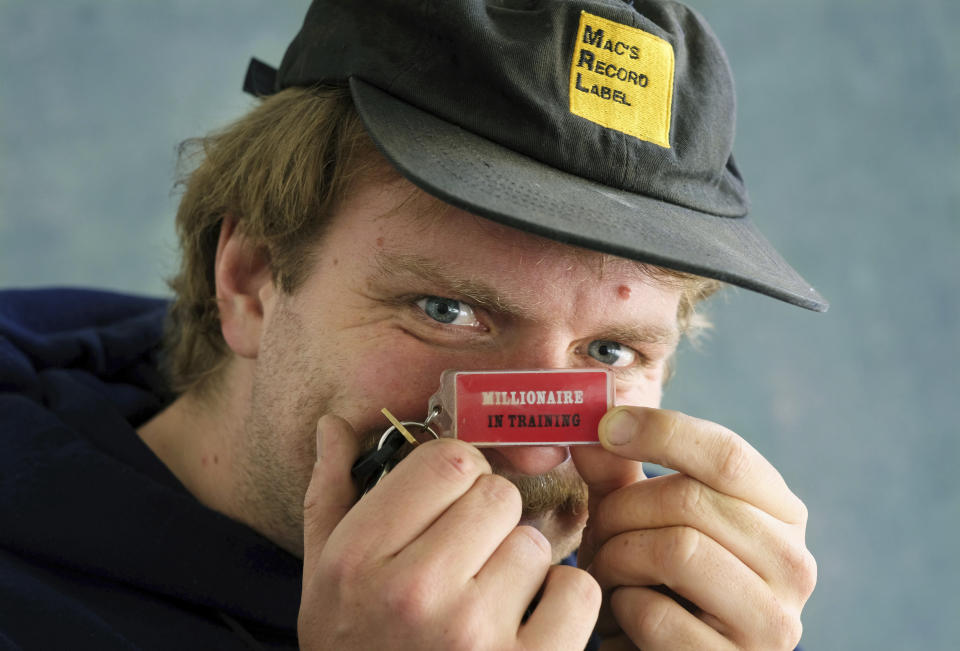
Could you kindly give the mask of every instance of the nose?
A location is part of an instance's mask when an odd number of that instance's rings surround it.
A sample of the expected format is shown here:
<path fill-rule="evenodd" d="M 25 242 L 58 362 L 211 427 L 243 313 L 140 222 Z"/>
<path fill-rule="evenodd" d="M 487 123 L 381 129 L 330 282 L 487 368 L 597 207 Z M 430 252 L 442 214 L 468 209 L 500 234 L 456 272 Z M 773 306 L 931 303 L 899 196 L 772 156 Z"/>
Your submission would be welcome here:
<path fill-rule="evenodd" d="M 513 474 L 538 475 L 546 473 L 563 463 L 570 457 L 569 448 L 565 446 L 504 446 L 500 447 L 482 448 L 481 450 L 491 465 L 496 470 L 503 470 Z"/>
<path fill-rule="evenodd" d="M 571 347 L 570 342 L 558 333 L 547 332 L 540 330 L 518 336 L 516 340 L 504 350 L 500 364 L 504 368 L 533 369 L 568 368 L 572 366 Z"/>
<path fill-rule="evenodd" d="M 535 329 L 517 331 L 516 337 L 495 357 L 495 368 L 506 370 L 569 368 L 573 366 L 570 344 L 563 334 L 546 329 L 541 326 Z M 493 468 L 515 474 L 538 475 L 546 473 L 565 462 L 570 457 L 569 448 L 565 446 L 531 446 L 518 445 L 480 448 Z"/>

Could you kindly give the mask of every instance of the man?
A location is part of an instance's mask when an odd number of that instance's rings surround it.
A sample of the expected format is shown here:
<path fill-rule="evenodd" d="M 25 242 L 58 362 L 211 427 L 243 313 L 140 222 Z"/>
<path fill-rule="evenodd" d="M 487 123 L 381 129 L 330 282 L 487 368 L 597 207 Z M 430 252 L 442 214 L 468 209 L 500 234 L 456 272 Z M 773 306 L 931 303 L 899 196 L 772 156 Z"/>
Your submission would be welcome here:
<path fill-rule="evenodd" d="M 746 193 L 731 157 L 734 95 L 723 53 L 700 17 L 681 6 L 656 2 L 521 2 L 486 6 L 474 1 L 437 3 L 314 3 L 278 71 L 254 64 L 247 86 L 266 98 L 247 117 L 200 142 L 204 157 L 188 177 L 177 221 L 183 255 L 161 355 L 157 349 L 165 303 L 91 292 L 10 293 L 3 302 L 3 488 L 0 504 L 1 640 L 15 648 L 449 648 L 620 649 L 789 649 L 799 641 L 801 608 L 813 589 L 816 565 L 803 543 L 806 511 L 773 467 L 736 434 L 716 424 L 657 409 L 678 338 L 697 326 L 696 304 L 726 280 L 814 310 L 827 304 L 782 260 L 746 218 Z M 484 448 L 449 439 L 421 444 L 360 499 L 350 468 L 386 427 L 381 406 L 406 419 L 421 419 L 445 369 L 610 368 L 615 373 L 617 404 L 598 425 L 601 446 Z M 639 461 L 657 462 L 679 472 L 645 480 Z"/>

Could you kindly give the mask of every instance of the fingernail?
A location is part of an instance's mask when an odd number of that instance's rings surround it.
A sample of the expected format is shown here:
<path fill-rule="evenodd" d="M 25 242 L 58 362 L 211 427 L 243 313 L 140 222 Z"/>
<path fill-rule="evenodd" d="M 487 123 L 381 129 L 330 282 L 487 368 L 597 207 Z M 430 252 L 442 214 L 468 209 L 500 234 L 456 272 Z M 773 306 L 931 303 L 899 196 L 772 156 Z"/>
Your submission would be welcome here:
<path fill-rule="evenodd" d="M 634 436 L 640 425 L 639 420 L 634 416 L 632 412 L 626 409 L 616 410 L 606 418 L 602 429 L 602 433 L 607 442 L 612 445 L 622 445 L 628 443 Z"/>

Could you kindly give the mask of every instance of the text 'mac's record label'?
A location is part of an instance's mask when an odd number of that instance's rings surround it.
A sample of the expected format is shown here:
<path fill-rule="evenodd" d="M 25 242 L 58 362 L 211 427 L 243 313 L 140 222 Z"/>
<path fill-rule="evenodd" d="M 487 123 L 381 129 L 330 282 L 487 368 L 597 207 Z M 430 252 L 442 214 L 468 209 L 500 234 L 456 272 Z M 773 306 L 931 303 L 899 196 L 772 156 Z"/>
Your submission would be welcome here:
<path fill-rule="evenodd" d="M 484 372 L 457 372 L 455 383 L 457 439 L 479 445 L 533 445 L 553 444 L 566 445 L 598 442 L 597 428 L 600 420 L 613 403 L 612 372 L 605 370 L 566 370 Z"/>
<path fill-rule="evenodd" d="M 577 32 L 569 80 L 570 112 L 590 121 L 669 149 L 675 63 L 672 45 L 667 41 L 649 32 L 582 11 Z"/>

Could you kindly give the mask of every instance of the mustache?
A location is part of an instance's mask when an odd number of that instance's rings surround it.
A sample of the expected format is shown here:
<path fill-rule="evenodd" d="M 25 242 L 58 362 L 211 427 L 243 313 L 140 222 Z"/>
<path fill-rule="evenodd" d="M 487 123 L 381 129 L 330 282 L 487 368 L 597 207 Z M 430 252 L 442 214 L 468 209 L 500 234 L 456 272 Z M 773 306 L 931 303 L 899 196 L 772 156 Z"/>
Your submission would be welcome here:
<path fill-rule="evenodd" d="M 550 471 L 539 475 L 524 475 L 510 472 L 494 467 L 494 472 L 506 478 L 517 487 L 522 499 L 523 511 L 522 518 L 528 518 L 549 512 L 555 512 L 562 515 L 578 515 L 586 511 L 588 502 L 588 490 L 586 484 L 576 471 L 572 461 L 568 460 Z"/>

